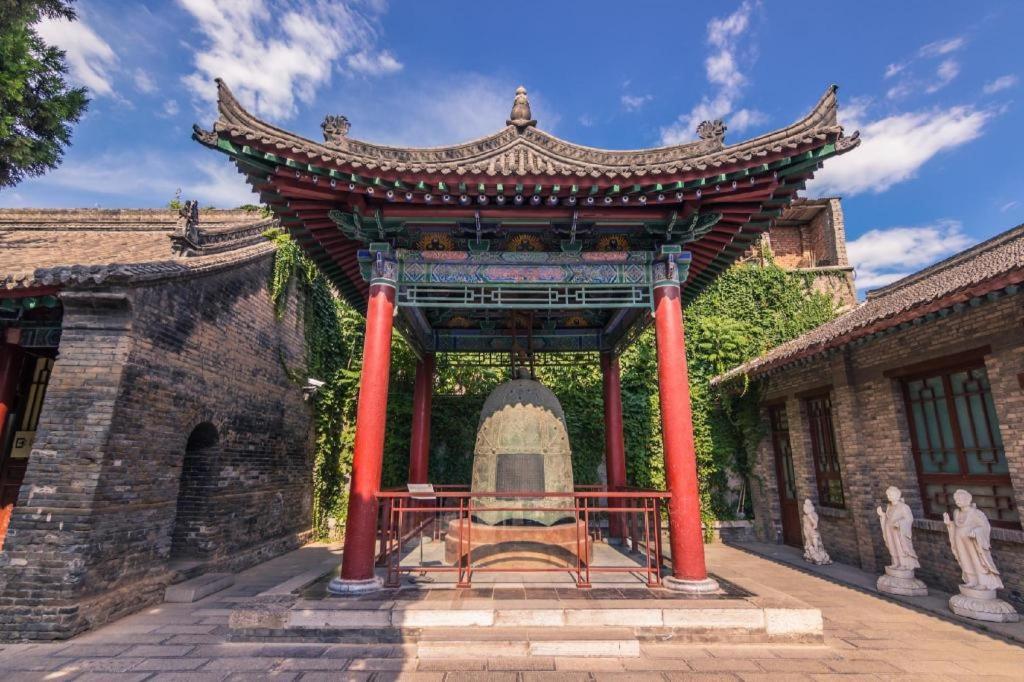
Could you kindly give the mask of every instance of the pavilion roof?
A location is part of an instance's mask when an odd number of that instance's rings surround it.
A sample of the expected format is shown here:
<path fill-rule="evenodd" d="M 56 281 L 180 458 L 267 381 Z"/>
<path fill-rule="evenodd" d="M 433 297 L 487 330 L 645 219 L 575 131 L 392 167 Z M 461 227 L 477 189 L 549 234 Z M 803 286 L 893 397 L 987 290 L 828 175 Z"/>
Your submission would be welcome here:
<path fill-rule="evenodd" d="M 557 254 L 569 243 L 577 254 L 621 249 L 652 254 L 668 244 L 693 254 L 682 296 L 689 301 L 744 252 L 786 209 L 824 161 L 858 146 L 858 135 L 845 136 L 837 121 L 836 87 L 830 87 L 806 116 L 788 127 L 728 146 L 723 121 L 702 122 L 696 142 L 641 150 L 603 150 L 567 142 L 535 128 L 524 88 L 518 91 L 507 125 L 492 135 L 461 144 L 431 148 L 402 148 L 349 138 L 349 122 L 342 116 L 327 116 L 322 125 L 324 141 L 313 141 L 258 119 L 240 104 L 223 81 L 217 80 L 219 116 L 210 131 L 195 127 L 194 140 L 229 156 L 289 232 L 357 310 L 364 311 L 369 289 L 360 269 L 359 253 L 373 243 L 387 243 L 394 249 L 471 251 L 486 241 L 497 251 L 531 250 Z M 422 330 L 467 320 L 446 321 L 437 309 L 418 322 Z M 586 320 L 589 329 L 608 328 L 611 318 Z M 644 320 L 632 314 L 626 327 Z"/>
<path fill-rule="evenodd" d="M 325 142 L 316 142 L 277 127 L 252 115 L 237 100 L 222 79 L 217 79 L 219 116 L 211 133 L 197 131 L 198 139 L 215 147 L 218 133 L 246 143 L 272 147 L 285 154 L 301 156 L 311 163 L 326 163 L 358 173 L 371 171 L 389 174 L 444 176 L 479 176 L 483 178 L 514 178 L 523 176 L 625 179 L 715 171 L 758 163 L 766 156 L 840 138 L 843 128 L 837 124 L 837 86 L 830 86 L 806 116 L 789 126 L 733 145 L 724 145 L 725 126 L 720 122 L 706 122 L 698 129 L 699 139 L 691 143 L 635 150 L 605 150 L 564 141 L 531 125 L 515 125 L 513 121 L 496 133 L 464 143 L 438 147 L 396 147 L 348 138 L 348 125 L 343 116 L 325 119 Z"/>

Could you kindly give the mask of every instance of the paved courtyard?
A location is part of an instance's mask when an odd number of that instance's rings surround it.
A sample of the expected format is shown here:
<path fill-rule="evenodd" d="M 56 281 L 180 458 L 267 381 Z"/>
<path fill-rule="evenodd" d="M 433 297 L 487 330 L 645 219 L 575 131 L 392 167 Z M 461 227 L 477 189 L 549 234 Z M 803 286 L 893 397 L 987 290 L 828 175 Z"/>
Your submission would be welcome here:
<path fill-rule="evenodd" d="M 756 680 L 761 679 L 814 680 L 825 679 L 1020 680 L 1024 675 L 1024 648 L 931 615 L 925 614 L 721 544 L 709 547 L 710 570 L 724 566 L 753 577 L 767 589 L 782 591 L 824 611 L 826 641 L 821 645 L 642 644 L 640 658 L 532 658 L 484 660 L 468 649 L 463 658 L 416 660 L 414 645 L 227 643 L 227 616 L 235 603 L 331 560 L 339 550 L 321 545 L 307 547 L 241 573 L 233 587 L 193 604 L 162 604 L 66 642 L 55 644 L 17 644 L 0 647 L 0 678 L 6 682 L 21 680 L 287 680 L 523 680 Z"/>

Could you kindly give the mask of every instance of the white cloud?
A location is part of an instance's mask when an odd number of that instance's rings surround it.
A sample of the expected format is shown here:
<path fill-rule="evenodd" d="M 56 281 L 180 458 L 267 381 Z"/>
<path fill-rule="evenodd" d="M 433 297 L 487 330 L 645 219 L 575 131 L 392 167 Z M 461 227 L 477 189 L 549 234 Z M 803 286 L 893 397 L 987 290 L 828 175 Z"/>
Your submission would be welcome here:
<path fill-rule="evenodd" d="M 596 124 L 596 120 L 592 115 L 586 114 L 581 114 L 578 119 L 579 124 L 583 126 L 588 128 L 592 127 Z"/>
<path fill-rule="evenodd" d="M 644 107 L 648 103 L 654 99 L 653 95 L 648 94 L 639 96 L 624 94 L 621 97 L 621 103 L 626 110 L 632 112 L 636 111 Z"/>
<path fill-rule="evenodd" d="M 154 93 L 157 89 L 156 83 L 148 73 L 143 68 L 136 68 L 132 74 L 133 80 L 137 89 L 141 92 L 148 94 Z"/>
<path fill-rule="evenodd" d="M 72 78 L 89 89 L 95 95 L 113 95 L 112 73 L 117 67 L 119 59 L 114 50 L 81 19 L 70 21 L 60 18 L 43 18 L 34 28 L 47 44 L 58 47 L 66 52 L 66 57 Z"/>
<path fill-rule="evenodd" d="M 1016 200 L 1011 201 L 1007 202 L 1000 207 L 1000 211 L 1005 213 L 1019 206 L 1020 202 Z"/>
<path fill-rule="evenodd" d="M 741 109 L 732 113 L 729 119 L 729 128 L 736 131 L 742 131 L 751 127 L 761 125 L 767 122 L 767 116 L 762 112 L 756 110 L 746 109 Z"/>
<path fill-rule="evenodd" d="M 178 102 L 172 98 L 164 102 L 162 110 L 158 115 L 164 118 L 171 118 L 178 115 L 180 108 Z"/>
<path fill-rule="evenodd" d="M 389 91 L 372 101 L 361 99 L 349 101 L 345 113 L 352 121 L 352 136 L 387 144 L 426 146 L 457 143 L 490 134 L 502 129 L 511 111 L 517 83 L 471 74 L 462 74 L 443 81 L 425 82 L 401 91 Z M 529 95 L 533 117 L 544 130 L 553 132 L 561 118 L 548 108 L 542 93 L 530 90 Z M 389 111 L 388 117 L 381 117 L 379 111 Z"/>
<path fill-rule="evenodd" d="M 994 94 L 1013 87 L 1017 85 L 1019 79 L 1016 75 L 1008 74 L 999 77 L 985 84 L 983 90 L 985 94 Z"/>
<path fill-rule="evenodd" d="M 918 49 L 918 55 L 925 58 L 942 56 L 961 49 L 966 43 L 965 37 L 958 36 L 949 39 L 941 40 L 926 44 Z"/>
<path fill-rule="evenodd" d="M 957 37 L 936 41 L 920 47 L 912 57 L 902 62 L 890 63 L 886 68 L 883 78 L 888 79 L 899 76 L 898 82 L 887 90 L 886 96 L 890 99 L 897 99 L 922 91 L 930 94 L 941 90 L 960 74 L 960 63 L 948 56 L 964 47 L 967 42 L 963 36 Z M 922 61 L 938 60 L 942 60 L 935 69 L 935 77 L 925 77 L 915 74 L 915 64 Z"/>
<path fill-rule="evenodd" d="M 896 99 L 904 97 L 912 93 L 913 91 L 913 86 L 908 82 L 903 82 L 889 88 L 886 93 L 886 97 L 889 99 Z"/>
<path fill-rule="evenodd" d="M 258 197 L 232 163 L 223 158 L 213 158 L 196 162 L 194 166 L 203 177 L 192 179 L 183 185 L 183 196 L 198 198 L 201 205 L 212 205 L 218 208 L 231 208 L 250 203 L 258 203 Z"/>
<path fill-rule="evenodd" d="M 397 60 L 387 51 L 374 54 L 363 51 L 348 57 L 347 62 L 348 68 L 354 72 L 372 76 L 385 75 L 395 73 L 403 69 L 403 64 Z"/>
<path fill-rule="evenodd" d="M 940 63 L 936 71 L 937 81 L 932 83 L 926 88 L 926 92 L 933 93 L 941 89 L 950 83 L 960 73 L 960 67 L 957 61 L 953 59 L 947 59 Z"/>
<path fill-rule="evenodd" d="M 890 63 L 886 68 L 886 70 L 884 74 L 884 78 L 888 79 L 899 74 L 908 66 L 904 63 Z"/>
<path fill-rule="evenodd" d="M 714 49 L 705 61 L 705 71 L 707 79 L 715 88 L 713 95 L 706 95 L 687 113 L 681 115 L 671 124 L 661 129 L 661 144 L 677 144 L 695 139 L 697 125 L 704 120 L 724 119 L 733 116 L 726 121 L 731 130 L 741 131 L 748 127 L 764 123 L 767 117 L 761 112 L 745 109 L 734 112 L 734 108 L 747 81 L 737 63 L 736 55 L 739 38 L 748 30 L 754 3 L 745 0 L 736 11 L 725 17 L 712 19 L 707 25 L 707 42 Z"/>
<path fill-rule="evenodd" d="M 319 87 L 329 82 L 334 65 L 347 56 L 366 52 L 377 38 L 370 18 L 343 3 L 326 0 L 243 0 L 178 0 L 184 9 L 193 15 L 204 38 L 202 47 L 195 52 L 195 71 L 182 80 L 204 107 L 212 106 L 216 95 L 211 81 L 216 77 L 223 78 L 242 102 L 257 114 L 279 119 L 289 119 L 298 113 L 298 103 L 311 103 Z M 356 59 L 357 66 L 374 67 L 378 72 L 401 65 L 385 51 L 374 58 Z"/>
<path fill-rule="evenodd" d="M 897 114 L 863 124 L 856 118 L 850 117 L 851 113 L 863 116 L 865 110 L 840 112 L 848 129 L 860 128 L 862 142 L 859 148 L 839 158 L 831 160 L 809 185 L 809 194 L 816 196 L 838 194 L 850 196 L 870 191 L 876 193 L 884 192 L 893 185 L 911 179 L 923 165 L 940 152 L 956 148 L 980 136 L 993 113 L 967 106 L 957 106 L 949 108 Z"/>
<path fill-rule="evenodd" d="M 962 226 L 959 221 L 946 219 L 922 226 L 873 229 L 846 244 L 849 258 L 856 271 L 856 282 L 858 289 L 868 289 L 883 286 L 923 268 L 943 258 L 965 249 L 974 241 L 962 232 Z"/>
<path fill-rule="evenodd" d="M 203 158 L 203 151 L 170 160 L 165 155 L 154 150 L 139 150 L 129 153 L 103 154 L 85 161 L 69 160 L 53 171 L 33 182 L 43 187 L 81 191 L 101 197 L 130 197 L 133 202 L 146 203 L 141 197 L 156 197 L 159 203 L 170 200 L 178 188 L 182 188 L 182 197 L 198 199 L 202 205 L 212 205 L 222 208 L 230 208 L 246 203 L 255 203 L 256 197 L 232 164 L 223 158 Z"/>

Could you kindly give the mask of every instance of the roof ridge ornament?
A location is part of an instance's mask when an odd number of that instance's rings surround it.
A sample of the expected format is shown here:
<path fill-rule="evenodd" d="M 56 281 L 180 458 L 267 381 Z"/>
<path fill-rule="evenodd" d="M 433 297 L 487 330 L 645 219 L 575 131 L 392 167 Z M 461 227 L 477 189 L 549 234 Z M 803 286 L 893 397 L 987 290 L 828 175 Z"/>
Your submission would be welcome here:
<path fill-rule="evenodd" d="M 346 139 L 351 126 L 351 124 L 345 115 L 326 115 L 321 126 L 325 143 L 338 143 Z"/>
<path fill-rule="evenodd" d="M 511 111 L 510 118 L 506 121 L 506 125 L 516 126 L 522 133 L 527 127 L 536 126 L 537 122 L 532 116 L 530 105 L 525 87 L 519 86 L 516 91 L 513 106 Z"/>
<path fill-rule="evenodd" d="M 172 250 L 176 255 L 194 255 L 201 247 L 199 229 L 199 205 L 197 200 L 187 200 L 178 209 L 177 223 L 174 232 L 171 236 Z"/>
<path fill-rule="evenodd" d="M 724 142 L 724 137 L 727 127 L 721 119 L 702 121 L 698 126 L 696 132 L 698 136 L 701 140 L 708 140 L 720 143 Z"/>

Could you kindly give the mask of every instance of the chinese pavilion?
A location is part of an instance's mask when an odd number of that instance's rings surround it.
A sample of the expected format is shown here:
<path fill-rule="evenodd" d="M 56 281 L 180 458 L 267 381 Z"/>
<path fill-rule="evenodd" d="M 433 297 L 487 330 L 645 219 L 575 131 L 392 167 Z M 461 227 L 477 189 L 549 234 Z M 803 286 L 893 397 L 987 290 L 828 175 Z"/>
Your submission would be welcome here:
<path fill-rule="evenodd" d="M 806 117 L 787 127 L 740 143 L 725 145 L 725 124 L 709 120 L 698 126 L 696 142 L 627 152 L 590 148 L 561 140 L 536 128 L 525 89 L 518 88 L 507 126 L 492 135 L 451 147 L 399 148 L 352 139 L 345 116 L 327 116 L 322 125 L 324 142 L 309 140 L 266 123 L 245 110 L 222 81 L 218 81 L 219 116 L 211 131 L 195 128 L 196 141 L 226 154 L 348 302 L 366 315 L 366 330 L 348 518 L 339 589 L 372 589 L 392 328 L 397 327 L 418 356 L 409 482 L 426 481 L 434 353 L 512 353 L 513 359 L 539 352 L 600 352 L 604 377 L 607 476 L 609 488 L 626 486 L 618 355 L 654 318 L 667 485 L 671 494 L 669 525 L 673 575 L 665 583 L 680 590 L 701 591 L 715 588 L 705 568 L 681 308 L 740 256 L 796 196 L 825 160 L 856 147 L 857 135 L 845 136 L 837 121 L 836 87 L 830 87 Z"/>

